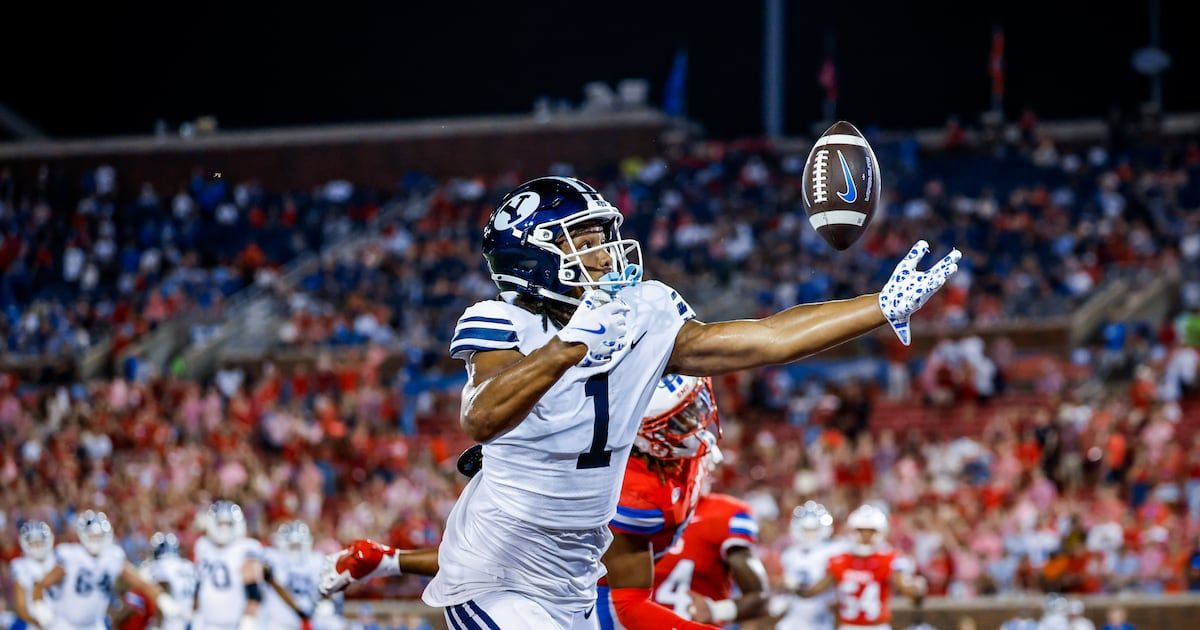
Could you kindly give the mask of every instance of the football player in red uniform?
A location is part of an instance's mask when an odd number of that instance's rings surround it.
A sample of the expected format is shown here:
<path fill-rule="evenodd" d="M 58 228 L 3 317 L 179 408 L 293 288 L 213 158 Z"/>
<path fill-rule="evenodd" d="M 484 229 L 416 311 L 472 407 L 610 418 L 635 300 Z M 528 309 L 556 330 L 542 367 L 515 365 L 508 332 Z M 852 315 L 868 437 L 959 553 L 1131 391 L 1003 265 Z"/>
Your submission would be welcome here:
<path fill-rule="evenodd" d="M 675 605 L 673 592 L 666 602 L 654 596 L 662 578 L 656 563 L 674 546 L 678 545 L 700 501 L 703 477 L 707 474 L 705 460 L 717 453 L 716 436 L 708 430 L 708 426 L 720 427 L 710 379 L 668 375 L 656 387 L 628 463 L 615 516 L 609 524 L 615 538 L 602 559 L 608 572 L 598 585 L 598 618 L 601 630 L 675 628 L 679 630 L 710 627 L 688 620 L 687 609 L 692 600 L 688 587 L 677 595 L 687 600 L 682 607 Z"/>
<path fill-rule="evenodd" d="M 831 587 L 835 587 L 839 628 L 850 628 L 860 630 L 890 630 L 889 590 L 893 587 L 900 593 L 918 600 L 926 593 L 926 584 L 922 577 L 909 575 L 897 567 L 901 560 L 885 541 L 888 524 L 887 515 L 878 507 L 868 504 L 857 508 L 847 519 L 847 527 L 852 530 L 853 544 L 850 551 L 834 556 L 829 560 L 825 577 L 809 587 L 799 590 L 800 596 L 811 597 Z"/>
<path fill-rule="evenodd" d="M 705 491 L 683 536 L 655 565 L 655 601 L 675 608 L 676 612 L 706 623 L 720 624 L 757 618 L 768 614 L 766 570 L 754 551 L 759 529 L 746 503 L 732 496 L 708 492 L 708 483 L 704 483 Z M 732 584 L 736 584 L 741 594 L 737 599 L 730 599 Z M 776 612 L 782 612 L 784 601 Z"/>

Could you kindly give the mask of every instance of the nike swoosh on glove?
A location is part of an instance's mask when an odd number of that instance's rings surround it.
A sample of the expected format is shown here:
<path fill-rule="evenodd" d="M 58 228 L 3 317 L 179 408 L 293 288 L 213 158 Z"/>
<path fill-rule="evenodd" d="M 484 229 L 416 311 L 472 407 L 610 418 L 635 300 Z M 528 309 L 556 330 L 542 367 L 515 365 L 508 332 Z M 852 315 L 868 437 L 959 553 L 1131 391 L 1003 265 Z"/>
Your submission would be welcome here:
<path fill-rule="evenodd" d="M 910 345 L 911 339 L 909 320 L 913 313 L 920 309 L 936 291 L 942 287 L 948 278 L 958 270 L 957 262 L 961 259 L 961 251 L 954 249 L 930 269 L 924 272 L 916 270 L 916 266 L 929 251 L 929 244 L 924 240 L 920 240 L 911 249 L 907 256 L 899 262 L 890 279 L 879 295 L 879 303 L 881 310 L 904 345 Z"/>
<path fill-rule="evenodd" d="M 578 307 L 570 320 L 564 328 L 558 332 L 557 337 L 565 342 L 583 344 L 587 346 L 587 352 L 584 358 L 577 364 L 581 367 L 592 367 L 611 363 L 612 355 L 625 347 L 629 306 L 619 298 L 613 298 L 605 291 L 594 289 L 584 294 Z"/>

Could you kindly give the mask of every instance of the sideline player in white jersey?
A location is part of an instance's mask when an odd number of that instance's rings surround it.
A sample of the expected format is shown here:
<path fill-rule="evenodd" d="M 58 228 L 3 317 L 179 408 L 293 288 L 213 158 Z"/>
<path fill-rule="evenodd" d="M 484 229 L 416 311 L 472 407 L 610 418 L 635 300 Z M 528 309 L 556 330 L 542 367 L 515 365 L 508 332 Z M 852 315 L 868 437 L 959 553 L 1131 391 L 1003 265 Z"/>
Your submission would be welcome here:
<path fill-rule="evenodd" d="M 173 533 L 156 532 L 149 541 L 153 557 L 143 565 L 143 573 L 151 580 L 170 593 L 173 599 L 184 607 L 184 613 L 177 617 L 164 620 L 161 626 L 162 630 L 186 630 L 190 621 L 197 585 L 197 571 L 195 565 L 188 559 L 181 557 L 178 539 Z"/>
<path fill-rule="evenodd" d="M 846 551 L 846 543 L 832 539 L 833 529 L 833 517 L 823 505 L 812 500 L 795 508 L 789 529 L 792 543 L 781 555 L 784 585 L 788 591 L 803 589 L 820 581 L 825 575 L 829 559 Z M 812 598 L 792 597 L 787 613 L 775 627 L 779 630 L 830 630 L 834 629 L 833 595 L 830 591 Z"/>
<path fill-rule="evenodd" d="M 422 595 L 427 604 L 444 608 L 451 628 L 595 628 L 596 580 L 605 573 L 600 558 L 612 539 L 607 524 L 614 517 L 626 463 L 653 390 L 664 372 L 701 376 L 796 361 L 890 323 L 907 343 L 908 319 L 956 270 L 960 255 L 955 249 L 926 273 L 915 269 L 929 247 L 923 241 L 914 246 L 881 292 L 848 300 L 796 306 L 764 319 L 703 324 L 677 292 L 658 281 L 641 282 L 639 243 L 620 237 L 621 213 L 588 184 L 570 177 L 544 177 L 525 183 L 506 195 L 492 214 L 483 234 L 483 253 L 500 293 L 498 298 L 474 304 L 459 318 L 449 354 L 466 362 L 467 376 L 460 421 L 467 434 L 481 444 L 488 466 L 468 484 L 449 517 L 439 553 L 439 572 Z"/>
<path fill-rule="evenodd" d="M 317 587 L 325 555 L 312 551 L 313 539 L 307 524 L 299 521 L 290 521 L 280 525 L 272 539 L 272 546 L 264 551 L 263 561 L 268 588 L 265 589 L 261 614 L 262 627 L 274 630 L 300 630 L 303 620 L 311 620 L 314 616 L 320 597 Z"/>
<path fill-rule="evenodd" d="M 23 555 L 11 561 L 10 567 L 13 581 L 12 608 L 18 619 L 12 630 L 20 630 L 38 624 L 32 613 L 34 586 L 55 567 L 53 532 L 47 523 L 40 521 L 28 521 L 21 525 L 19 533 L 19 544 Z M 46 590 L 44 605 L 52 610 L 60 598 L 61 588 L 56 585 Z"/>
<path fill-rule="evenodd" d="M 247 537 L 246 521 L 240 506 L 230 501 L 220 500 L 210 506 L 205 516 L 205 535 L 199 538 L 194 547 L 194 560 L 198 569 L 199 583 L 196 596 L 196 609 L 191 626 L 193 630 L 253 630 L 258 628 L 257 620 L 258 610 L 263 598 L 262 588 L 263 570 L 261 562 L 262 546 L 257 540 Z"/>
<path fill-rule="evenodd" d="M 33 587 L 34 619 L 43 630 L 99 630 L 106 627 L 105 621 L 115 584 L 119 577 L 133 589 L 153 599 L 164 618 L 172 618 L 181 615 L 181 607 L 157 585 L 145 580 L 127 559 L 124 550 L 113 542 L 113 529 L 105 513 L 88 510 L 79 515 L 75 523 L 79 543 L 61 543 L 55 549 L 56 565 Z M 58 602 L 52 609 L 46 604 L 45 593 L 57 584 L 61 589 Z"/>

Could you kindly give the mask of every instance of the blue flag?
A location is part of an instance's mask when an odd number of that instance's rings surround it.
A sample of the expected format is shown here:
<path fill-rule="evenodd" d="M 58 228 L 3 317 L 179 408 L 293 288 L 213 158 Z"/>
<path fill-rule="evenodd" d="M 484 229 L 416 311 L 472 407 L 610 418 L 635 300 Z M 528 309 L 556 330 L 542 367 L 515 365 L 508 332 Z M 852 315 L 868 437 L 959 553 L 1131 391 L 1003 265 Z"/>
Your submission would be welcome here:
<path fill-rule="evenodd" d="M 666 82 L 664 93 L 664 112 L 670 116 L 677 117 L 686 115 L 686 90 L 687 56 L 686 50 L 680 49 L 676 53 L 672 68 Z"/>

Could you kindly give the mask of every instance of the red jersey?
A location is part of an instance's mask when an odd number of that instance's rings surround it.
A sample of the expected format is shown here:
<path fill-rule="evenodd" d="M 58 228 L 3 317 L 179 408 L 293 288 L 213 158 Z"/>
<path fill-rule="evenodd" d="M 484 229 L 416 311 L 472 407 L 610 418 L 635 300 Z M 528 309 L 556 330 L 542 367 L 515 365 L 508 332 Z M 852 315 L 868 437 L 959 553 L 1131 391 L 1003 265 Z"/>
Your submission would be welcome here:
<path fill-rule="evenodd" d="M 609 526 L 615 533 L 640 536 L 650 540 L 655 559 L 663 556 L 679 537 L 690 520 L 699 498 L 700 476 L 703 472 L 701 457 L 683 461 L 678 467 L 651 468 L 646 459 L 635 455 L 629 458 L 615 515 Z"/>
<path fill-rule="evenodd" d="M 895 569 L 896 553 L 891 550 L 882 550 L 867 556 L 844 553 L 829 559 L 826 572 L 835 580 L 838 608 L 839 626 L 856 625 L 865 626 L 882 624 L 890 622 L 889 600 L 890 596 L 890 577 Z"/>
<path fill-rule="evenodd" d="M 670 606 L 681 598 L 688 598 L 688 591 L 694 591 L 714 600 L 723 600 L 729 598 L 731 590 L 729 567 L 726 561 L 729 551 L 737 547 L 753 547 L 757 541 L 758 528 L 746 503 L 731 496 L 720 494 L 710 494 L 701 498 L 692 519 L 683 536 L 655 565 L 655 600 Z"/>
<path fill-rule="evenodd" d="M 148 627 L 154 616 L 154 606 L 150 601 L 139 593 L 128 589 L 121 597 L 122 604 L 129 609 L 129 614 L 118 626 L 118 630 L 143 630 Z"/>

